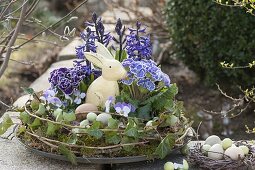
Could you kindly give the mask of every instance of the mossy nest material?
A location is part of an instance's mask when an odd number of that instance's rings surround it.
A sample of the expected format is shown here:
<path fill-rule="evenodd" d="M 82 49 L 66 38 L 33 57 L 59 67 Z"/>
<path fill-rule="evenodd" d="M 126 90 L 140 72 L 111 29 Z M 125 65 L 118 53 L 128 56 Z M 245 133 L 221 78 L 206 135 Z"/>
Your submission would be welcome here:
<path fill-rule="evenodd" d="M 215 160 L 210 158 L 202 153 L 201 150 L 202 144 L 200 143 L 195 144 L 189 151 L 188 158 L 189 161 L 193 166 L 198 167 L 201 169 L 210 170 L 251 170 L 255 169 L 255 151 L 251 144 L 245 141 L 239 141 L 234 143 L 236 144 L 234 145 L 239 146 L 244 145 L 248 147 L 250 151 L 248 155 L 245 155 L 243 159 L 235 160 L 230 159 Z M 228 158 L 228 156 L 224 154 L 222 155 L 226 158 Z"/>
<path fill-rule="evenodd" d="M 180 148 L 187 143 L 190 138 L 192 131 L 190 124 L 183 115 L 180 115 L 180 122 L 171 127 L 169 126 L 160 126 L 164 124 L 164 112 L 157 122 L 156 122 L 150 127 L 146 127 L 146 121 L 135 117 L 133 118 L 120 117 L 113 113 L 111 113 L 113 118 L 111 124 L 112 125 L 104 126 L 96 121 L 91 124 L 89 128 L 78 126 L 79 122 L 73 123 L 59 122 L 55 121 L 51 115 L 50 110 L 47 111 L 47 116 L 39 115 L 31 108 L 31 101 L 28 101 L 20 117 L 22 123 L 17 130 L 17 137 L 20 138 L 23 143 L 33 148 L 47 152 L 66 155 L 68 159 L 72 154 L 72 157 L 108 157 L 110 158 L 115 157 L 138 156 L 146 156 L 148 160 L 156 158 L 163 158 L 170 153 L 173 149 Z M 123 123 L 123 126 L 118 126 L 115 121 Z"/>

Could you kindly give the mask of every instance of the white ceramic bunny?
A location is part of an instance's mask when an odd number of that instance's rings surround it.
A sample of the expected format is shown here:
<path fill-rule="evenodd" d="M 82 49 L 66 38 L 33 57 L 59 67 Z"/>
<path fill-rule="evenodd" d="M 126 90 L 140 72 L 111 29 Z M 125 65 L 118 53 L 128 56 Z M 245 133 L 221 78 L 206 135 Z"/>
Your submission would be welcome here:
<path fill-rule="evenodd" d="M 115 97 L 115 96 L 119 95 L 119 87 L 117 81 L 126 77 L 127 73 L 125 69 L 119 61 L 115 60 L 109 51 L 103 44 L 96 42 L 97 48 L 97 53 L 87 52 L 85 52 L 86 59 L 93 63 L 96 66 L 102 69 L 102 75 L 92 82 L 87 91 L 86 98 L 86 103 L 90 103 L 103 108 L 105 107 L 105 103 L 108 99 L 111 96 Z"/>

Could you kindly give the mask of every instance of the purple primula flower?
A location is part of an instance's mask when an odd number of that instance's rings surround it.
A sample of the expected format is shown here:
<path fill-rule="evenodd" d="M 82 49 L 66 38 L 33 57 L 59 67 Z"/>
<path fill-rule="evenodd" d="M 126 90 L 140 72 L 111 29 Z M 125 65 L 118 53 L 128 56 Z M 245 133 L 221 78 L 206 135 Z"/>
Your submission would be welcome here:
<path fill-rule="evenodd" d="M 49 82 L 50 82 L 52 88 L 56 88 L 60 90 L 65 94 L 70 95 L 76 90 L 77 90 L 80 84 L 86 77 L 90 77 L 91 73 L 92 75 L 93 73 L 96 79 L 102 73 L 93 69 L 92 71 L 89 66 L 85 65 L 81 65 L 83 64 L 80 62 L 75 62 L 74 67 L 72 68 L 61 68 L 53 70 L 50 74 Z"/>
<path fill-rule="evenodd" d="M 126 116 L 124 117 L 128 117 L 128 114 L 131 112 L 135 111 L 135 108 L 132 104 L 123 102 L 121 102 L 123 103 L 119 102 L 115 104 L 114 107 L 115 111 L 121 115 Z"/>
<path fill-rule="evenodd" d="M 81 92 L 78 90 L 77 89 L 74 93 L 75 99 L 74 98 L 74 103 L 79 104 L 81 103 L 81 100 L 85 98 L 86 94 Z"/>

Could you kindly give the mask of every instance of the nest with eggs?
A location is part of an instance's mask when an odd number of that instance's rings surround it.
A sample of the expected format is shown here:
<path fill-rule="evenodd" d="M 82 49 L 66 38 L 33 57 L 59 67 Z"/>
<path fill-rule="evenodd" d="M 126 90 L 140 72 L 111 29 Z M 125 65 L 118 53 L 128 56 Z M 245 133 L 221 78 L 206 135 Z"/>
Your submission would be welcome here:
<path fill-rule="evenodd" d="M 191 147 L 189 151 L 188 158 L 189 162 L 196 167 L 199 167 L 200 169 L 213 170 L 234 170 L 232 169 L 239 170 L 251 170 L 255 169 L 255 148 L 251 146 L 253 145 L 252 144 L 246 141 L 239 141 L 234 143 L 236 144 L 234 145 L 239 146 L 243 145 L 248 147 L 249 149 L 249 153 L 242 158 L 238 157 L 240 158 L 237 160 L 233 160 L 228 156 L 223 153 L 214 152 L 214 153 L 221 154 L 223 155 L 224 159 L 218 160 L 213 159 L 207 156 L 206 156 L 204 152 L 202 152 L 202 144 L 198 143 Z"/>

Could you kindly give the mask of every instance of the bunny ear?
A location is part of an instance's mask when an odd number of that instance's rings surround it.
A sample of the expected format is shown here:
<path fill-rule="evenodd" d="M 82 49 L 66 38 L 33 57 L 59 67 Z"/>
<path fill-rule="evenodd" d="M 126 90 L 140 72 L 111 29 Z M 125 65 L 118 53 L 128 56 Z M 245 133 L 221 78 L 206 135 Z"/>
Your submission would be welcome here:
<path fill-rule="evenodd" d="M 88 52 L 84 52 L 86 59 L 88 60 L 96 66 L 100 68 L 104 67 L 103 66 L 103 62 L 104 58 L 102 55 L 95 53 Z"/>
<path fill-rule="evenodd" d="M 114 59 L 114 58 L 107 48 L 101 43 L 96 41 L 95 44 L 97 46 L 97 50 L 96 50 L 98 54 L 100 54 L 104 57 L 108 59 Z"/>

